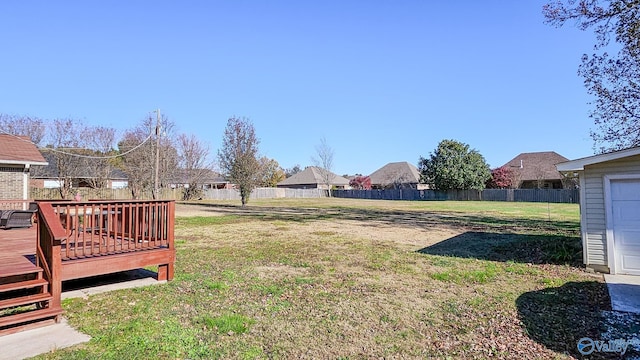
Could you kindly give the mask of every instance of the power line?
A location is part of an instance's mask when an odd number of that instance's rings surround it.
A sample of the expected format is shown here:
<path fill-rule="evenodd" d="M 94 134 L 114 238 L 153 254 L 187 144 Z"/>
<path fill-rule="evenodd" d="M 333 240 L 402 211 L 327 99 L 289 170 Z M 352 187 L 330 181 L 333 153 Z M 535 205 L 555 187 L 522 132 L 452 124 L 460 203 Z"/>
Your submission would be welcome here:
<path fill-rule="evenodd" d="M 30 140 L 28 140 L 0 129 L 0 132 L 14 137 L 22 141 L 27 142 L 36 146 L 40 150 L 50 151 L 62 154 L 81 158 L 96 159 L 111 159 L 121 157 L 126 155 L 136 150 L 142 146 L 148 141 L 152 138 L 153 134 L 150 133 L 147 138 L 137 145 L 131 149 L 123 153 L 114 155 L 102 156 L 85 155 L 79 154 L 70 153 L 52 148 L 44 147 L 39 147 Z"/>

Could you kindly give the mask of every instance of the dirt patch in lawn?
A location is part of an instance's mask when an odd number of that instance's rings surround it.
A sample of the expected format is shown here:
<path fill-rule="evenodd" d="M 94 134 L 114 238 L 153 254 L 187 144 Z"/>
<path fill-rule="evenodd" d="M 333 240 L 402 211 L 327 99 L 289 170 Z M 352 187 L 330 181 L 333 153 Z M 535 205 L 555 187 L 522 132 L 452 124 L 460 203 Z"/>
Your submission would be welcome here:
<path fill-rule="evenodd" d="M 355 236 L 373 241 L 389 241 L 401 245 L 407 250 L 416 250 L 462 234 L 461 229 L 456 229 L 445 224 L 440 227 L 429 226 L 422 224 L 420 219 L 428 215 L 415 215 L 403 220 L 407 222 L 414 222 L 414 226 L 396 226 L 393 221 L 374 221 L 370 219 L 342 220 L 337 219 L 330 222 L 312 218 L 309 222 L 304 222 L 302 227 L 295 226 L 297 235 L 316 237 L 329 237 L 333 236 L 348 237 Z M 229 215 L 230 211 L 225 207 L 217 208 L 210 205 L 186 204 L 176 204 L 176 217 L 190 217 L 199 216 L 208 217 Z M 277 220 L 269 222 L 272 224 L 255 223 L 256 229 L 260 228 L 267 229 L 271 232 L 291 231 L 291 226 L 299 222 L 292 223 L 286 218 L 282 222 Z M 291 216 L 303 215 L 310 213 L 318 213 L 310 209 L 301 209 L 298 213 Z M 243 214 L 250 216 L 254 215 L 255 210 L 248 210 L 244 212 L 233 212 L 233 214 Z M 241 228 L 246 229 L 246 224 L 242 224 Z"/>

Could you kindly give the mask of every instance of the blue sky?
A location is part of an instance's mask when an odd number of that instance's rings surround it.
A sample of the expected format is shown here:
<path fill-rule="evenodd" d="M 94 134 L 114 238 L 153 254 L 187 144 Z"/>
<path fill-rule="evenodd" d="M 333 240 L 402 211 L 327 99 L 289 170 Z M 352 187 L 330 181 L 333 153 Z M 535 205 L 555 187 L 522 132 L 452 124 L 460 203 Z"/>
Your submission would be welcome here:
<path fill-rule="evenodd" d="M 500 166 L 521 152 L 555 151 L 571 159 L 593 154 L 589 98 L 576 72 L 582 54 L 591 52 L 594 36 L 568 26 L 558 29 L 544 24 L 541 9 L 545 1 L 302 1 L 209 1 L 10 1 L 0 3 L 0 113 L 48 118 L 76 118 L 92 125 L 110 126 L 124 132 L 158 108 L 176 123 L 180 132 L 197 134 L 215 153 L 220 145 L 226 120 L 233 115 L 248 117 L 253 121 L 263 154 L 278 161 L 281 166 L 309 165 L 322 136 L 334 150 L 334 173 L 370 173 L 391 161 L 407 161 L 416 164 L 420 156 L 428 156 L 444 138 L 462 141 L 479 151 L 492 167 Z"/>

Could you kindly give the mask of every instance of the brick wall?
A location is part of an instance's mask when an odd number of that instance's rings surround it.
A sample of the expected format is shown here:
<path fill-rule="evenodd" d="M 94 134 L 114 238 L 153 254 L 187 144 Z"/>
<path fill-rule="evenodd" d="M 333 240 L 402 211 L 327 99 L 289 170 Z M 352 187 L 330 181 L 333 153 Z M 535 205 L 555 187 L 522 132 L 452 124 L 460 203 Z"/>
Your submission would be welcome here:
<path fill-rule="evenodd" d="M 23 199 L 23 170 L 20 168 L 8 168 L 2 167 L 0 170 L 0 199 Z"/>

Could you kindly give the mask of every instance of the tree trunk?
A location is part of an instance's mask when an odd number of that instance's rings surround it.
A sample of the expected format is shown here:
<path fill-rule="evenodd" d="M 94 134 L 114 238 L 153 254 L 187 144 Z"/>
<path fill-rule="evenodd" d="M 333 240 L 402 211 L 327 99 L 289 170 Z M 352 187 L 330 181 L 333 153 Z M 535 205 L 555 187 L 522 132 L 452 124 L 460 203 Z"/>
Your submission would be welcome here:
<path fill-rule="evenodd" d="M 249 195 L 247 189 L 246 189 L 243 187 L 240 188 L 241 201 L 242 207 L 245 207 L 247 202 L 248 202 L 248 197 Z"/>

